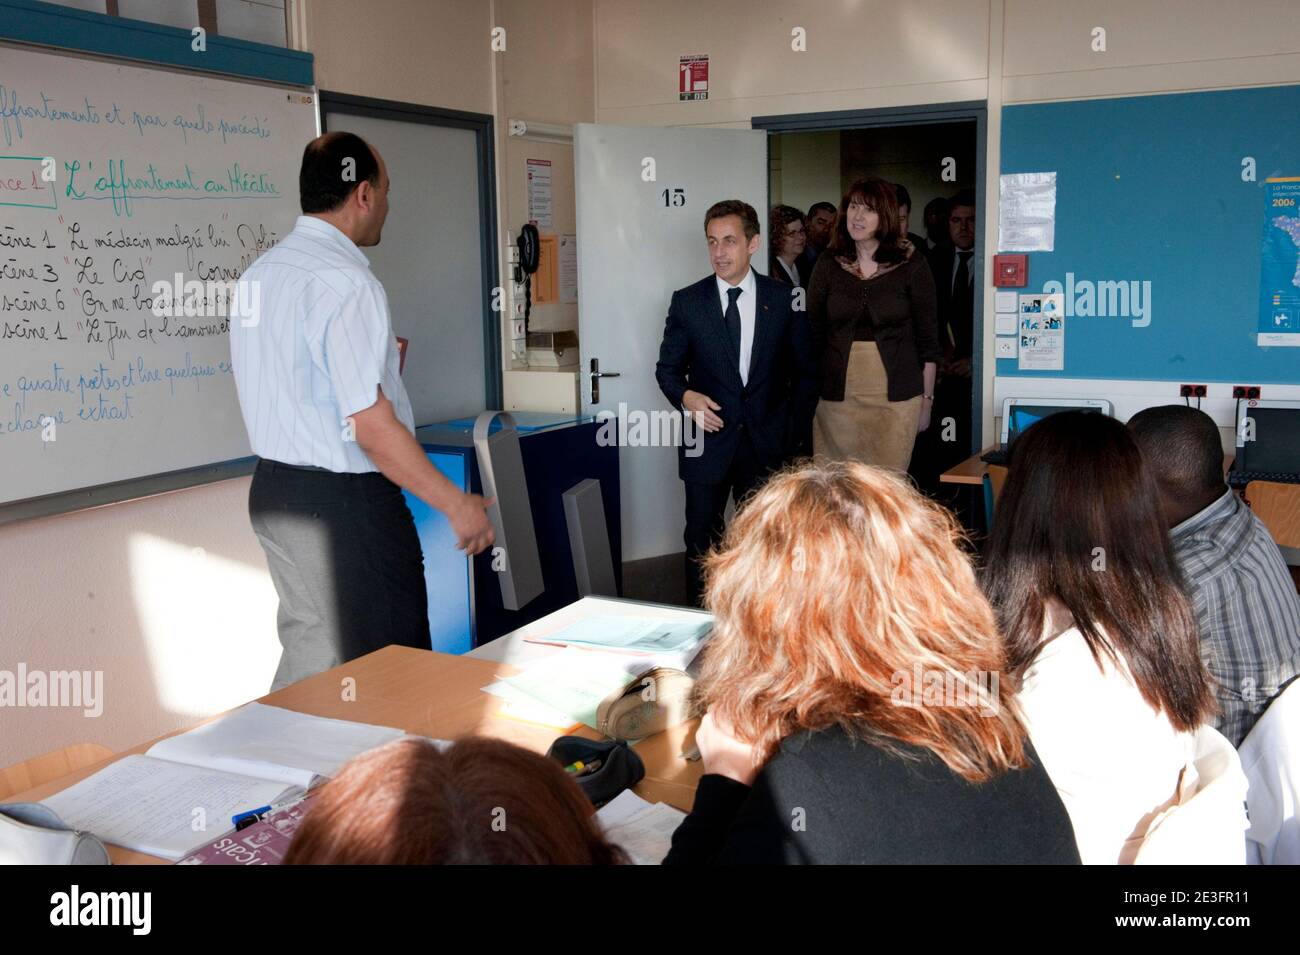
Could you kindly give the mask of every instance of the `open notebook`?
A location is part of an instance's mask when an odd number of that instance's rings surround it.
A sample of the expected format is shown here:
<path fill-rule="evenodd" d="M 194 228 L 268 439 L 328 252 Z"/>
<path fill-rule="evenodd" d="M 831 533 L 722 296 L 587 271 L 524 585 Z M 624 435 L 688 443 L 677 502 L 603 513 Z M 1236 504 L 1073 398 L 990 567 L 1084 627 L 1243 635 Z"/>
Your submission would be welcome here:
<path fill-rule="evenodd" d="M 351 757 L 405 735 L 394 728 L 316 717 L 264 704 L 252 703 L 188 732 L 159 742 L 142 755 L 129 755 L 63 791 L 42 801 L 68 825 L 123 847 L 176 861 L 189 851 L 232 829 L 232 815 L 291 799 L 311 787 L 316 780 L 333 776 Z"/>

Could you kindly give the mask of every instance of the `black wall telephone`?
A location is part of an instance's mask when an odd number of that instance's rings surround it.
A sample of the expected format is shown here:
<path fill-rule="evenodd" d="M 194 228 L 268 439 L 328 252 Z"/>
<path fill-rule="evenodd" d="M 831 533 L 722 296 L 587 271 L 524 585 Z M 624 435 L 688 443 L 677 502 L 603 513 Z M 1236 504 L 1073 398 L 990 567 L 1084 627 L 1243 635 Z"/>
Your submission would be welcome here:
<path fill-rule="evenodd" d="M 514 270 L 514 281 L 523 283 L 525 288 L 525 333 L 527 333 L 529 319 L 531 311 L 531 276 L 538 270 L 540 253 L 540 236 L 537 227 L 530 222 L 523 226 L 517 239 L 519 263 Z"/>

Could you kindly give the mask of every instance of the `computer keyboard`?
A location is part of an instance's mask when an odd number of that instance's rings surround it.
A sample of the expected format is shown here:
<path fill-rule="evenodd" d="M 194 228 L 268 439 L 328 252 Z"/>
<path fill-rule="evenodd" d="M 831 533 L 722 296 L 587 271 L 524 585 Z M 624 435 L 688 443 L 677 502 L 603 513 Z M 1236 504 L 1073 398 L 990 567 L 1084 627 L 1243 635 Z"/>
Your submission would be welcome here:
<path fill-rule="evenodd" d="M 980 459 L 985 463 L 997 465 L 1006 465 L 1008 461 L 1008 451 L 1003 448 L 994 448 L 981 454 Z"/>
<path fill-rule="evenodd" d="M 1300 484 L 1300 473 L 1260 471 L 1234 471 L 1230 470 L 1227 475 L 1229 485 L 1235 488 L 1243 487 L 1253 481 L 1263 481 L 1293 484 Z"/>

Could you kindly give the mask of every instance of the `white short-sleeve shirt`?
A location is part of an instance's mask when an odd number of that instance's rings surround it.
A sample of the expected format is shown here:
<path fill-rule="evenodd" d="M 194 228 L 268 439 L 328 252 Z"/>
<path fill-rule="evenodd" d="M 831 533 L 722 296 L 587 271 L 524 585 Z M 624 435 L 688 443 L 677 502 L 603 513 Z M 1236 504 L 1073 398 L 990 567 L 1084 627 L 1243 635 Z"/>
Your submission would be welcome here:
<path fill-rule="evenodd" d="M 345 234 L 321 218 L 300 215 L 293 230 L 254 262 L 240 278 L 241 313 L 230 320 L 231 358 L 240 404 L 254 454 L 290 465 L 313 466 L 344 473 L 364 473 L 378 470 L 358 444 L 349 417 L 375 404 L 381 386 L 399 421 L 414 434 L 414 420 L 409 398 L 400 378 L 399 356 L 383 287 L 370 270 L 369 261 Z"/>

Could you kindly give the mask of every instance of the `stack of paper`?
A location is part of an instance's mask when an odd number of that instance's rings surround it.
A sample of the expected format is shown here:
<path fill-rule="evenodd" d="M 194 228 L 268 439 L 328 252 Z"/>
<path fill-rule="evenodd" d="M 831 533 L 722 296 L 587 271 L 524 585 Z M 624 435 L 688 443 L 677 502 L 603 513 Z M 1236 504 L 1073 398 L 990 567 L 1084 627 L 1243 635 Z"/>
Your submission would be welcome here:
<path fill-rule="evenodd" d="M 624 850 L 635 865 L 658 865 L 670 850 L 672 835 L 686 816 L 681 811 L 664 803 L 650 803 L 628 789 L 595 813 L 607 839 Z"/>
<path fill-rule="evenodd" d="M 607 696 L 626 687 L 635 677 L 655 665 L 644 658 L 619 654 L 595 653 L 569 648 L 531 665 L 521 673 L 484 687 L 484 691 L 503 698 L 513 705 L 532 705 L 538 717 L 536 721 L 566 726 L 581 722 L 596 729 L 598 706 Z M 539 717 L 553 713 L 559 724 Z"/>
<path fill-rule="evenodd" d="M 643 617 L 606 615 L 585 618 L 552 633 L 524 638 L 530 642 L 551 644 L 642 656 L 659 666 L 684 670 L 688 667 L 707 640 L 712 628 L 712 619 L 682 621 Z"/>
<path fill-rule="evenodd" d="M 351 757 L 404 735 L 401 730 L 311 716 L 254 702 L 202 727 L 155 744 L 145 755 L 130 755 L 44 801 L 66 824 L 126 848 L 174 860 L 231 828 L 232 815 L 280 802 L 307 789 L 317 778 L 333 776 Z"/>

